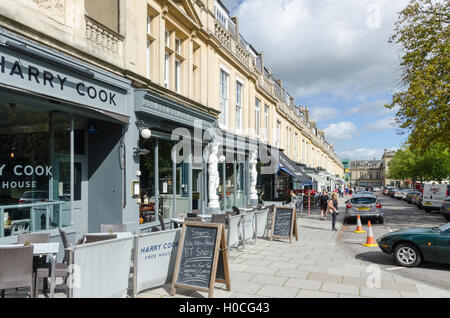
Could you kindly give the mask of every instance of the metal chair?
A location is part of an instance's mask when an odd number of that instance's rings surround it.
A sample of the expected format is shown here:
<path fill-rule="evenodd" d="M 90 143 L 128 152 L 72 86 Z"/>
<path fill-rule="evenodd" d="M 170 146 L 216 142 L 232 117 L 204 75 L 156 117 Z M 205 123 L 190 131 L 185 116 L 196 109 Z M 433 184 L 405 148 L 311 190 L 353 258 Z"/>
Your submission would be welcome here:
<path fill-rule="evenodd" d="M 47 243 L 49 242 L 50 234 L 48 233 L 29 233 L 27 234 L 19 234 L 17 239 L 17 243 L 19 244 L 23 244 L 28 241 L 28 242 L 33 243 Z"/>
<path fill-rule="evenodd" d="M 22 220 L 16 220 L 11 222 L 11 235 L 25 234 L 30 232 L 30 226 L 31 220 L 29 219 L 24 219 Z"/>
<path fill-rule="evenodd" d="M 198 214 L 196 213 L 189 213 L 188 211 L 187 216 L 188 217 L 197 217 Z"/>
<path fill-rule="evenodd" d="M 100 233 L 122 232 L 126 232 L 126 225 L 124 224 L 100 224 Z"/>
<path fill-rule="evenodd" d="M 5 295 L 5 289 L 23 287 L 29 287 L 31 297 L 34 298 L 35 296 L 33 288 L 33 245 L 28 246 L 0 247 L 0 287 L 2 299 Z"/>
<path fill-rule="evenodd" d="M 268 232 L 271 231 L 272 227 L 272 225 L 273 213 L 275 208 L 275 204 L 268 206 L 268 212 L 267 217 L 266 228 L 264 232 L 264 236 L 265 238 L 267 234 L 268 236 Z"/>
<path fill-rule="evenodd" d="M 236 214 L 236 215 L 240 215 L 241 212 L 240 211 L 236 206 L 233 206 L 232 209 Z"/>
<path fill-rule="evenodd" d="M 117 238 L 117 235 L 115 234 L 104 235 L 92 234 L 86 234 L 86 244 L 107 240 L 113 239 Z"/>
<path fill-rule="evenodd" d="M 222 214 L 213 214 L 211 218 L 211 223 L 215 223 L 224 224 L 224 228 L 226 229 L 228 228 L 227 215 L 228 214 L 224 213 Z"/>

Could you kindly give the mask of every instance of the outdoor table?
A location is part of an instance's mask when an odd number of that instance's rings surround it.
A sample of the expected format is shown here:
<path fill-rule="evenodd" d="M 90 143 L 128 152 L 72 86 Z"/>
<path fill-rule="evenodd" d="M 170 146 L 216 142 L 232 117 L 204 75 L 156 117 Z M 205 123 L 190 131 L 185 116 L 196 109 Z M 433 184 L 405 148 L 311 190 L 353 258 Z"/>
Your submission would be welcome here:
<path fill-rule="evenodd" d="M 212 215 L 206 214 L 197 214 L 197 216 L 202 218 L 202 221 L 206 221 L 206 219 L 211 219 L 212 217 Z"/>
<path fill-rule="evenodd" d="M 113 234 L 117 236 L 116 238 L 124 238 L 131 237 L 133 234 L 130 232 L 111 232 L 113 233 L 107 232 L 102 232 L 100 233 L 86 233 L 86 235 L 95 235 L 99 236 L 104 235 L 109 235 Z"/>

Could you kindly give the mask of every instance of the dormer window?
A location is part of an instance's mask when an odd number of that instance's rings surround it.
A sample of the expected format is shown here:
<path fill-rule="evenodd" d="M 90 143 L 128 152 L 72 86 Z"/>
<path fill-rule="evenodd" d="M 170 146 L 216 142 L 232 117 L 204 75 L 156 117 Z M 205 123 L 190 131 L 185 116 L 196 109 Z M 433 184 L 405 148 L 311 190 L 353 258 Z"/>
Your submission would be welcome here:
<path fill-rule="evenodd" d="M 221 5 L 216 2 L 215 5 L 215 16 L 218 22 L 219 22 L 226 30 L 228 26 L 227 21 L 228 23 L 228 15 L 226 11 Z"/>

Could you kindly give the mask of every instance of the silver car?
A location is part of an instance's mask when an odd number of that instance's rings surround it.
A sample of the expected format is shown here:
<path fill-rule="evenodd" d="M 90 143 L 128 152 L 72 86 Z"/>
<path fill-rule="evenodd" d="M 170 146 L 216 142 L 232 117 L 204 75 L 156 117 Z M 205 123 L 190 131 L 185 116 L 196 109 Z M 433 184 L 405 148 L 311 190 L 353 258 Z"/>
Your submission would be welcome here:
<path fill-rule="evenodd" d="M 377 199 L 375 195 L 368 193 L 355 194 L 351 199 L 346 202 L 345 218 L 344 222 L 351 218 L 356 218 L 359 214 L 362 219 L 375 219 L 379 225 L 384 223 L 383 211 L 381 204 Z"/>

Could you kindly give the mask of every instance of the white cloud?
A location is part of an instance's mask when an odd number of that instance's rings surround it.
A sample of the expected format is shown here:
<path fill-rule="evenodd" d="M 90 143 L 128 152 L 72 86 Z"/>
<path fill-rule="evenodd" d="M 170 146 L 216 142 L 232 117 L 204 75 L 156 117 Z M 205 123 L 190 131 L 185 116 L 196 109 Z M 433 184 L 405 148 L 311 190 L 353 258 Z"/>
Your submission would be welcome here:
<path fill-rule="evenodd" d="M 343 151 L 337 152 L 337 153 L 341 159 L 358 160 L 370 160 L 375 159 L 379 160 L 382 156 L 384 151 L 381 149 L 356 148 L 355 148 L 351 148 Z"/>
<path fill-rule="evenodd" d="M 389 46 L 388 39 L 393 33 L 393 23 L 397 17 L 397 12 L 407 5 L 408 0 L 391 1 L 387 0 L 358 1 L 352 0 L 244 0 L 233 12 L 239 19 L 239 27 L 242 34 L 256 49 L 263 52 L 265 63 L 274 73 L 277 78 L 281 78 L 292 96 L 302 97 L 326 93 L 337 96 L 347 96 L 356 92 L 371 93 L 394 89 L 398 76 L 398 57 L 394 48 Z M 367 9 L 374 4 L 379 9 L 380 28 L 374 28 L 373 17 L 376 12 Z"/>
<path fill-rule="evenodd" d="M 316 120 L 318 122 L 324 121 L 331 120 L 339 114 L 338 110 L 334 108 L 330 107 L 322 107 L 318 106 L 320 107 L 311 107 L 310 110 L 312 118 Z"/>
<path fill-rule="evenodd" d="M 353 107 L 346 111 L 346 114 L 351 114 L 349 115 L 357 114 L 384 115 L 389 113 L 393 113 L 397 111 L 397 108 L 392 109 L 388 109 L 383 106 L 387 104 L 391 101 L 384 99 L 378 99 L 376 100 L 367 102 L 363 102 L 357 106 Z"/>
<path fill-rule="evenodd" d="M 357 132 L 357 128 L 353 123 L 346 121 L 340 121 L 342 122 L 334 123 L 330 124 L 324 131 L 325 131 L 326 139 L 332 141 L 341 141 L 351 139 L 356 132 Z"/>
<path fill-rule="evenodd" d="M 374 159 L 379 160 L 381 159 L 384 152 L 384 149 L 368 148 L 360 148 L 354 147 L 356 148 L 351 148 L 341 151 L 337 151 L 338 156 L 342 159 L 357 160 L 372 160 Z M 399 149 L 398 147 L 393 147 L 386 150 L 390 151 L 395 151 Z"/>
<path fill-rule="evenodd" d="M 387 117 L 389 118 L 384 118 L 364 126 L 364 129 L 368 131 L 380 131 L 389 130 L 394 128 L 395 120 L 393 117 Z"/>

